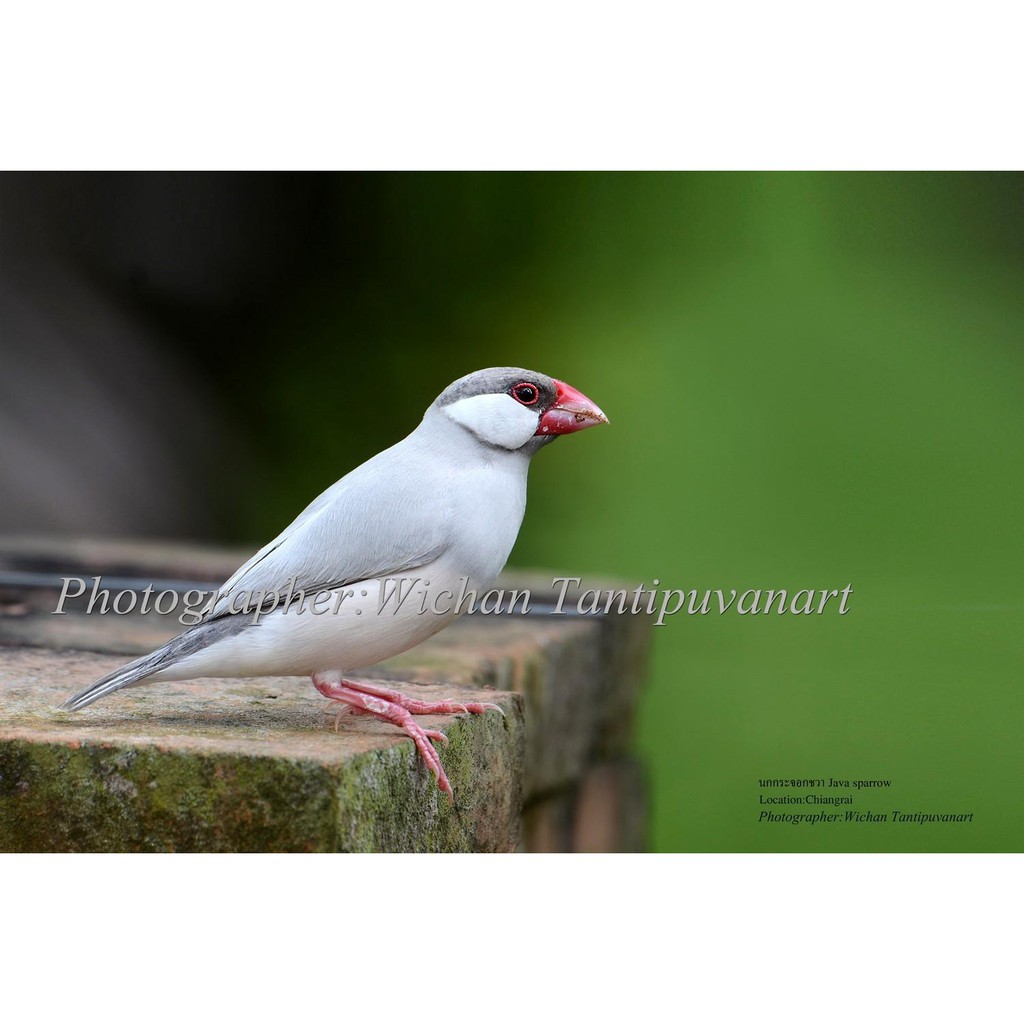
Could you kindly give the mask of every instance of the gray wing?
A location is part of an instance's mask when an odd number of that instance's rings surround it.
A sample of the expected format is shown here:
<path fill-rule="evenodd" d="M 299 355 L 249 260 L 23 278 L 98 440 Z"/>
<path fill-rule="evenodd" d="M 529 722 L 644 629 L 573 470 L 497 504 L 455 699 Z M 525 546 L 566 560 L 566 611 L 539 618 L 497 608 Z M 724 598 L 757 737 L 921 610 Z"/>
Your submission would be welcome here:
<path fill-rule="evenodd" d="M 276 538 L 259 551 L 226 582 L 206 622 L 229 614 L 233 596 L 235 608 L 243 607 L 243 600 L 252 607 L 261 592 L 283 594 L 294 579 L 293 592 L 303 591 L 309 601 L 318 592 L 404 572 L 423 566 L 443 554 L 450 544 L 452 515 L 448 481 L 424 475 L 422 463 L 406 465 L 402 453 L 393 448 L 369 460 L 319 496 Z"/>

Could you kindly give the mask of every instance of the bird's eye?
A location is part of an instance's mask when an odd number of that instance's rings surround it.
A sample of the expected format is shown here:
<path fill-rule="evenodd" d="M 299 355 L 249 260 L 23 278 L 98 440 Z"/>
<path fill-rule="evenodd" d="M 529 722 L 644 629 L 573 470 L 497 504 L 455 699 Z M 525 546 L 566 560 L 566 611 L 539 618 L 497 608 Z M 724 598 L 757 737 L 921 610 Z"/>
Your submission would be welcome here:
<path fill-rule="evenodd" d="M 540 396 L 540 392 L 537 386 L 531 383 L 523 382 L 514 386 L 511 390 L 513 397 L 522 404 L 528 406 L 534 405 L 538 401 Z"/>

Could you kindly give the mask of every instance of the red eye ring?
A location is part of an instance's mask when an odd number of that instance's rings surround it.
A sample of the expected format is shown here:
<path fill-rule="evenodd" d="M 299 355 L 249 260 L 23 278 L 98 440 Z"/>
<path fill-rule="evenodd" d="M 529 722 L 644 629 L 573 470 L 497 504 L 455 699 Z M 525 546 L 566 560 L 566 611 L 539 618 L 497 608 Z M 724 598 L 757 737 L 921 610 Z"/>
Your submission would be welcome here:
<path fill-rule="evenodd" d="M 540 390 L 537 385 L 526 381 L 515 384 L 510 390 L 511 395 L 518 401 L 525 406 L 530 406 L 534 405 L 539 401 L 540 395 Z"/>

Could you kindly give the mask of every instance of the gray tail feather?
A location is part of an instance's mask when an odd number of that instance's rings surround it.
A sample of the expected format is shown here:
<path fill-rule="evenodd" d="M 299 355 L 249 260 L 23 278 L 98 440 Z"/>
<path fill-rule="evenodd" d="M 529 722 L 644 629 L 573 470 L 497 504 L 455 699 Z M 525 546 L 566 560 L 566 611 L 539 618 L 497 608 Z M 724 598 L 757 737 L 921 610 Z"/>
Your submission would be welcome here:
<path fill-rule="evenodd" d="M 201 622 L 175 637 L 159 649 L 124 666 L 94 682 L 69 698 L 59 707 L 63 710 L 76 711 L 118 690 L 140 683 L 153 674 L 174 664 L 191 654 L 255 624 L 247 615 L 229 615 L 224 617 Z"/>
<path fill-rule="evenodd" d="M 60 709 L 71 711 L 78 710 L 117 690 L 130 686 L 143 680 L 161 668 L 166 657 L 166 647 L 136 660 L 95 681 L 85 688 L 70 697 L 60 705 Z"/>

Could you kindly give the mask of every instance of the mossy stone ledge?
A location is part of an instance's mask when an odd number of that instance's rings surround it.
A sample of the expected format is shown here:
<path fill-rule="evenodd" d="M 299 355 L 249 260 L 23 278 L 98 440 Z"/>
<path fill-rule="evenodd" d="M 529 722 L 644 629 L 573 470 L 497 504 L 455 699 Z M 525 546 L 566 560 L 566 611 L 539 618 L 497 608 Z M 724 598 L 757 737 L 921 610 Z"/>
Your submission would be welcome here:
<path fill-rule="evenodd" d="M 85 615 L 83 602 L 69 603 L 67 616 L 52 616 L 58 594 L 49 588 L 0 588 L 0 849 L 7 851 L 492 851 L 591 848 L 597 835 L 602 848 L 638 848 L 642 843 L 642 786 L 631 781 L 627 808 L 594 798 L 594 767 L 628 760 L 632 713 L 646 661 L 650 622 L 643 616 L 566 617 L 468 616 L 419 647 L 372 670 L 376 678 L 422 698 L 496 702 L 505 714 L 430 716 L 418 720 L 449 738 L 438 750 L 455 792 L 454 805 L 441 793 L 407 737 L 394 727 L 363 716 L 337 716 L 306 678 L 212 679 L 156 683 L 125 690 L 74 714 L 56 708 L 69 693 L 181 630 L 173 615 Z M 30 572 L 38 568 L 66 575 L 220 581 L 242 560 L 237 552 L 144 542 L 0 538 L 0 570 Z M 578 803 L 586 820 L 560 831 L 529 826 L 552 801 L 570 809 Z M 550 576 L 519 573 L 502 581 L 507 587 L 550 589 Z"/>

